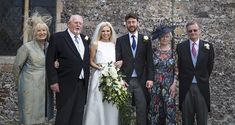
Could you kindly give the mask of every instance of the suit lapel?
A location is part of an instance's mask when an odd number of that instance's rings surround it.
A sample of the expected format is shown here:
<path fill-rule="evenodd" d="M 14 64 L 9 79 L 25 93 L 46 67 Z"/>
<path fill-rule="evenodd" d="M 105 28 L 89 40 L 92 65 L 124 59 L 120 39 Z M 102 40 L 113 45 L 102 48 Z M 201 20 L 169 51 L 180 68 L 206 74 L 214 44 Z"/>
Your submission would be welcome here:
<path fill-rule="evenodd" d="M 75 55 L 77 55 L 80 59 L 81 57 L 74 43 L 67 30 L 63 33 L 65 34 L 64 37 L 66 42 L 70 48 L 71 48 Z"/>
<path fill-rule="evenodd" d="M 87 56 L 89 49 L 89 44 L 87 40 L 85 40 L 85 36 L 81 34 L 80 34 L 84 47 L 84 54 L 83 61 L 86 57 L 90 57 L 88 56 Z M 80 54 L 79 53 L 79 55 L 80 55 Z"/>
<path fill-rule="evenodd" d="M 124 39 L 124 43 L 126 44 L 125 48 L 126 46 L 125 50 L 127 51 L 128 55 L 132 55 L 133 59 L 134 58 L 132 52 L 132 51 L 130 43 L 129 35 L 128 33 Z"/>
<path fill-rule="evenodd" d="M 136 51 L 136 55 L 134 56 L 137 56 L 140 51 L 141 47 L 143 43 L 141 42 L 143 42 L 142 39 L 143 41 L 142 35 L 138 34 L 138 42 Z"/>
<path fill-rule="evenodd" d="M 198 62 L 199 64 L 202 59 L 202 57 L 203 51 L 202 53 L 203 49 L 202 51 L 203 47 L 203 42 L 201 41 L 199 41 L 198 55 L 197 58 L 196 66 L 195 67 L 199 66 L 198 65 Z"/>
<path fill-rule="evenodd" d="M 195 68 L 193 64 L 191 52 L 190 47 L 190 42 L 189 39 L 186 43 L 187 52 L 185 53 L 187 53 L 187 57 L 191 65 L 191 67 Z"/>

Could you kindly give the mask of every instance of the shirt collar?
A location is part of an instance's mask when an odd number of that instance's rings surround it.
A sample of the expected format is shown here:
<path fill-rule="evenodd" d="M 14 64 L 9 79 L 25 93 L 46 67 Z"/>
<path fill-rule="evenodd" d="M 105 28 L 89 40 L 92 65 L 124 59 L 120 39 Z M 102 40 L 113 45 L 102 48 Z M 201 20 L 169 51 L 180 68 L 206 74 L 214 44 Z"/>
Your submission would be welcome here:
<path fill-rule="evenodd" d="M 132 35 L 134 35 L 137 40 L 138 36 L 138 32 L 137 30 L 134 34 L 130 33 L 129 31 L 129 38 L 132 38 Z"/>
<path fill-rule="evenodd" d="M 68 32 L 72 39 L 74 40 L 75 39 L 74 35 L 75 36 L 68 28 Z M 79 33 L 78 36 L 77 34 L 78 38 L 82 39 L 81 38 Z"/>
<path fill-rule="evenodd" d="M 195 42 L 197 46 L 198 44 L 199 46 L 199 39 Z M 191 39 L 190 40 L 189 39 L 191 46 L 193 42 L 194 43 Z"/>

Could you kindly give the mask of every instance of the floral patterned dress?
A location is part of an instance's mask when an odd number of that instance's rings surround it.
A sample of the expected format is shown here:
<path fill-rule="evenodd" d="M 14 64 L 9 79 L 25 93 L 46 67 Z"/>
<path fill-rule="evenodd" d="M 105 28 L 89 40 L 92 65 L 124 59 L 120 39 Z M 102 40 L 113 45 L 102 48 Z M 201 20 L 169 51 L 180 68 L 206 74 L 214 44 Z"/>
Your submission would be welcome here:
<path fill-rule="evenodd" d="M 169 91 L 170 87 L 175 79 L 177 79 L 177 66 L 175 60 L 176 55 L 175 57 L 174 51 L 170 50 L 166 51 L 161 51 L 158 49 L 153 49 L 153 53 L 154 73 L 155 71 L 154 77 L 154 81 L 153 86 L 150 93 L 150 99 L 151 97 L 150 104 L 148 117 L 149 119 L 149 125 L 163 125 L 167 123 L 168 125 L 172 125 L 176 124 L 175 117 L 176 112 L 176 108 L 175 99 L 171 97 Z"/>

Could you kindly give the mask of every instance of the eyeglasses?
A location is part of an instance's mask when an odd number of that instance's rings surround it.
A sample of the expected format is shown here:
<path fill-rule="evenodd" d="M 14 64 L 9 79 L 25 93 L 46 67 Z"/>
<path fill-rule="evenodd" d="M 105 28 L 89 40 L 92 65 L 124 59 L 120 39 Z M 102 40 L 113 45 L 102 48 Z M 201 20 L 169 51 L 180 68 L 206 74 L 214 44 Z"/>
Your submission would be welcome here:
<path fill-rule="evenodd" d="M 194 29 L 192 30 L 188 30 L 189 33 L 196 32 L 198 31 L 198 29 Z"/>

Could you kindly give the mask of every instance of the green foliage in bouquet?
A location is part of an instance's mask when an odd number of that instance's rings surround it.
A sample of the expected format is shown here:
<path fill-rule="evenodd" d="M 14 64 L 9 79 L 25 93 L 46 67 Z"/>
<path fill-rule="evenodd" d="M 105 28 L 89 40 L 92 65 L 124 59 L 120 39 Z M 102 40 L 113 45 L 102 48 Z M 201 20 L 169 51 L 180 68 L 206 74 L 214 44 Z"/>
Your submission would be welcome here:
<path fill-rule="evenodd" d="M 134 106 L 132 106 L 131 102 L 132 98 L 130 93 L 128 91 L 129 97 L 129 98 L 127 102 L 123 105 L 122 105 L 119 107 L 120 125 L 135 125 L 136 123 L 135 110 Z"/>
<path fill-rule="evenodd" d="M 102 92 L 103 96 L 103 101 L 106 101 L 115 105 L 116 105 L 119 110 L 119 114 L 121 123 L 124 125 L 131 125 L 131 122 L 133 122 L 134 109 L 131 104 L 131 95 L 128 91 L 123 81 L 123 76 L 115 66 L 113 62 L 111 62 L 104 65 L 102 65 L 100 80 L 99 90 Z"/>

